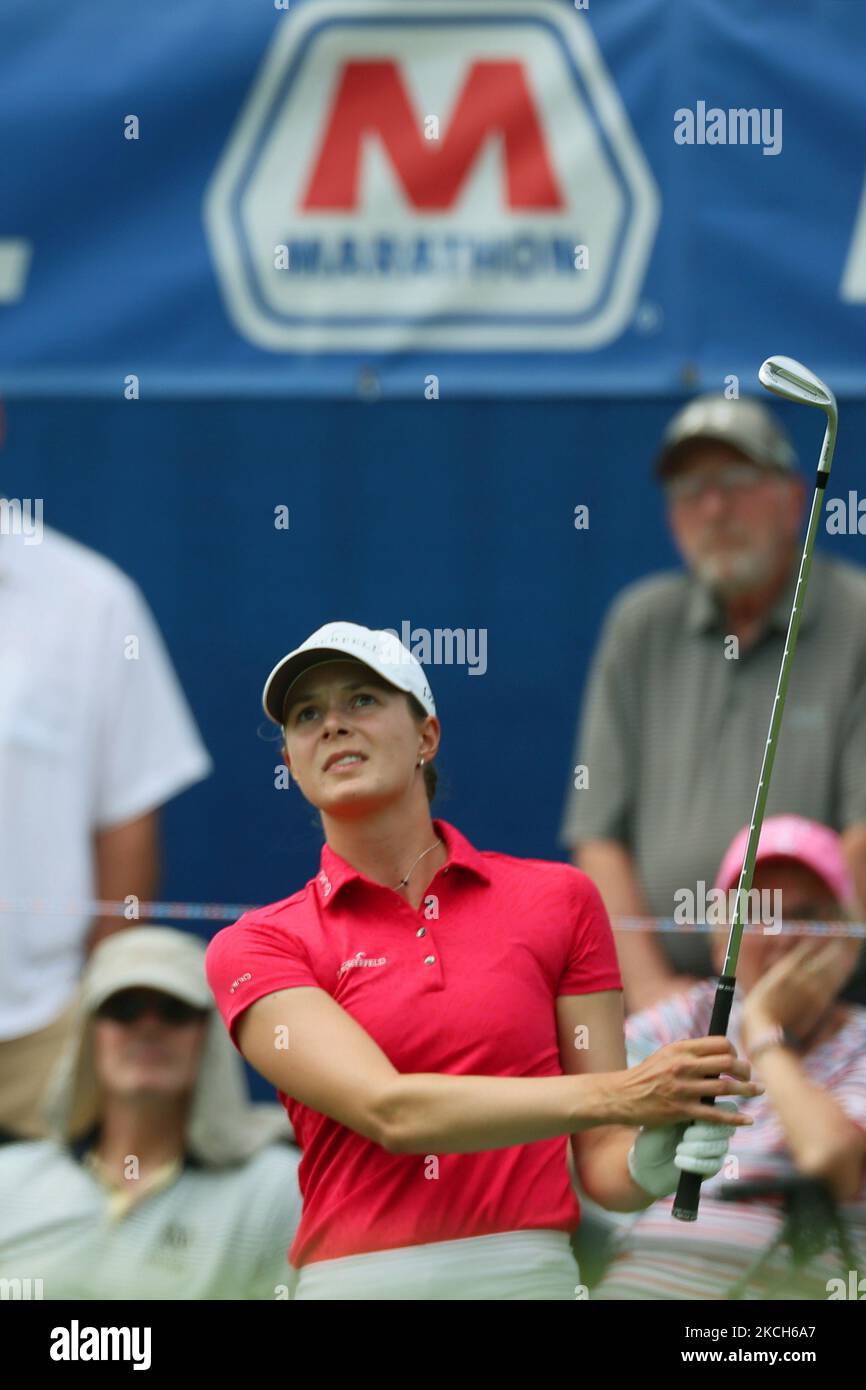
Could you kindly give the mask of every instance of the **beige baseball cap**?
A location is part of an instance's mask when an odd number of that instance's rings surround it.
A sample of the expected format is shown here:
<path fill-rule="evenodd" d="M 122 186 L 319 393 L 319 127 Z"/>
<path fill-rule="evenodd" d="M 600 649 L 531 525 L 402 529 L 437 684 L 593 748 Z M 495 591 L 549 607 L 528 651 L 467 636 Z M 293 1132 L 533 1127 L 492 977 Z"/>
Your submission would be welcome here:
<path fill-rule="evenodd" d="M 84 971 L 81 982 L 81 1003 L 92 1013 L 113 994 L 127 989 L 146 987 L 174 996 L 199 1009 L 214 1008 L 214 1002 L 205 973 L 205 943 L 195 935 L 174 928 L 146 924 L 136 927 L 126 927 L 104 938 L 93 953 Z"/>
<path fill-rule="evenodd" d="M 436 709 L 429 683 L 419 662 L 392 631 L 371 629 L 351 622 L 337 621 L 320 627 L 298 647 L 281 659 L 270 673 L 264 685 L 262 700 L 264 711 L 275 723 L 282 725 L 286 697 L 290 688 L 301 675 L 313 666 L 340 659 L 354 659 L 368 667 L 398 689 L 415 696 L 428 714 L 435 715 Z"/>
<path fill-rule="evenodd" d="M 731 399 L 717 393 L 709 393 L 693 398 L 672 418 L 663 436 L 661 448 L 655 462 L 654 471 L 657 479 L 663 479 L 677 466 L 690 448 L 702 441 L 725 443 L 735 448 L 757 465 L 793 472 L 797 466 L 797 456 L 787 434 L 779 424 L 774 414 L 760 400 L 750 397 Z"/>

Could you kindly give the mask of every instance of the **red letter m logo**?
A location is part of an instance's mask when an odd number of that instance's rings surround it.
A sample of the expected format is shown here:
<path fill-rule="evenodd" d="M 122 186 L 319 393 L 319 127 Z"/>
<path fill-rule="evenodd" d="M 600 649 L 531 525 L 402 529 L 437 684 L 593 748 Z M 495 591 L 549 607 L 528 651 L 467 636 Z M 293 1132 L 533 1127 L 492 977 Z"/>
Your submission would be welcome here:
<path fill-rule="evenodd" d="M 447 210 L 454 202 L 483 143 L 496 134 L 503 144 L 508 206 L 514 209 L 557 210 L 565 205 L 548 159 L 546 145 L 520 61 L 479 61 L 472 65 L 444 139 L 437 145 L 425 140 L 394 61 L 348 61 L 343 69 L 318 157 L 301 207 L 308 211 L 357 209 L 362 143 L 366 137 L 377 136 L 387 151 L 410 204 L 420 210 Z"/>

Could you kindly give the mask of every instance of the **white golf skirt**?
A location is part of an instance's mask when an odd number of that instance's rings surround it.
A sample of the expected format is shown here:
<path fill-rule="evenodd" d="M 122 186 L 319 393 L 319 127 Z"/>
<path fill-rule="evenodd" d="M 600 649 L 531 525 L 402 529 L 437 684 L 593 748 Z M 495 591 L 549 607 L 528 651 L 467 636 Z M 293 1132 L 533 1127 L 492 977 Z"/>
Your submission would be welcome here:
<path fill-rule="evenodd" d="M 310 1300 L 532 1300 L 563 1301 L 578 1298 L 580 1276 L 568 1233 L 551 1230 L 523 1230 L 384 1250 L 311 1263 L 298 1270 L 292 1298 Z"/>

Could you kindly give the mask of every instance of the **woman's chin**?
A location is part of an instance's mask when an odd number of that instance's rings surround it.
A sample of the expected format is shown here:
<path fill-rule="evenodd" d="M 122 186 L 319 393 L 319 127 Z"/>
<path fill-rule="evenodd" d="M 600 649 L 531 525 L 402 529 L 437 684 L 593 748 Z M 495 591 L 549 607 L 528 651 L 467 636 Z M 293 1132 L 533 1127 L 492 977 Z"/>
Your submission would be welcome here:
<path fill-rule="evenodd" d="M 376 792 L 367 787 L 345 784 L 347 785 L 330 789 L 319 805 L 319 810 L 325 814 L 340 818 L 354 818 L 378 810 L 388 802 L 388 796 L 380 792 Z"/>

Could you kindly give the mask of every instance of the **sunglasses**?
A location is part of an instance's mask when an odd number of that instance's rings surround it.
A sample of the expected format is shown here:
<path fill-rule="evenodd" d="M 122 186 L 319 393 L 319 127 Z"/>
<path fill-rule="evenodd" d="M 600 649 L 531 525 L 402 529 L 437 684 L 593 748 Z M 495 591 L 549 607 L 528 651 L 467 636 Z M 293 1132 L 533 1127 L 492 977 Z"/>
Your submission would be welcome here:
<path fill-rule="evenodd" d="M 766 468 L 762 469 L 751 465 L 734 463 L 711 474 L 685 474 L 671 478 L 665 484 L 665 491 L 670 501 L 688 504 L 699 500 L 709 488 L 719 488 L 724 495 L 740 495 L 754 489 L 770 476 Z"/>
<path fill-rule="evenodd" d="M 187 1025 L 204 1020 L 210 1010 L 197 1008 L 174 996 L 157 991 L 142 989 L 128 989 L 111 995 L 96 1011 L 96 1017 L 124 1024 L 134 1023 L 151 1011 L 156 1013 L 161 1022 L 174 1025 Z"/>

